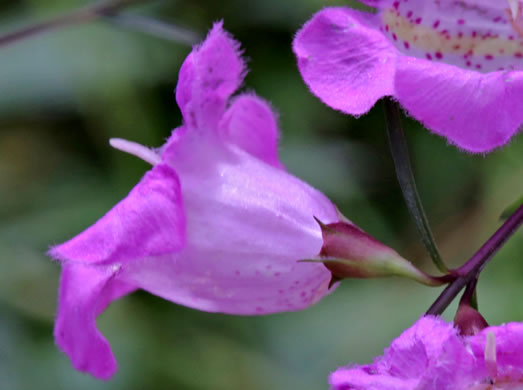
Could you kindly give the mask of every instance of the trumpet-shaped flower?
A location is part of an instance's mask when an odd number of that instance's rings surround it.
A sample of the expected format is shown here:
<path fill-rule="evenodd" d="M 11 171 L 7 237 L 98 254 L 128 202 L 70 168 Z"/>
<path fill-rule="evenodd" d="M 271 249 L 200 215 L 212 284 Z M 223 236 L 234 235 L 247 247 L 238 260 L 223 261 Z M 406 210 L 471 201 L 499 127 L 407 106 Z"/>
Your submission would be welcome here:
<path fill-rule="evenodd" d="M 520 131 L 523 120 L 523 2 L 518 0 L 361 0 L 366 4 L 377 9 L 375 14 L 344 8 L 326 8 L 315 15 L 298 33 L 294 42 L 294 49 L 302 77 L 313 93 L 329 106 L 346 113 L 357 116 L 366 113 L 381 97 L 390 96 L 398 100 L 409 113 L 436 134 L 446 137 L 449 142 L 469 152 L 487 152 L 508 142 L 511 137 Z"/>
<path fill-rule="evenodd" d="M 461 336 L 453 325 L 433 316 L 427 316 L 421 318 L 394 341 L 381 357 L 376 358 L 373 364 L 363 366 L 355 365 L 340 368 L 330 375 L 331 390 L 489 390 L 504 389 L 519 390 L 523 389 L 523 323 L 509 323 L 504 325 L 487 327 L 475 335 Z"/>
<path fill-rule="evenodd" d="M 331 274 L 322 264 L 297 262 L 318 255 L 322 247 L 322 232 L 314 216 L 329 223 L 338 221 L 337 211 L 331 202 L 322 194 L 286 171 L 278 159 L 277 146 L 277 125 L 274 113 L 266 102 L 253 94 L 243 94 L 231 99 L 231 95 L 240 87 L 246 70 L 239 53 L 239 46 L 217 23 L 201 45 L 193 49 L 181 68 L 176 91 L 176 99 L 185 120 L 160 149 L 154 150 L 123 140 L 111 140 L 112 145 L 150 162 L 153 166 L 127 196 L 95 224 L 69 241 L 50 250 L 51 256 L 61 261 L 62 271 L 55 334 L 58 345 L 70 357 L 75 368 L 103 379 L 109 378 L 116 371 L 116 362 L 108 342 L 96 328 L 96 317 L 113 301 L 137 289 L 142 289 L 168 300 L 203 311 L 248 315 L 254 315 L 303 309 L 315 303 L 327 293 Z"/>

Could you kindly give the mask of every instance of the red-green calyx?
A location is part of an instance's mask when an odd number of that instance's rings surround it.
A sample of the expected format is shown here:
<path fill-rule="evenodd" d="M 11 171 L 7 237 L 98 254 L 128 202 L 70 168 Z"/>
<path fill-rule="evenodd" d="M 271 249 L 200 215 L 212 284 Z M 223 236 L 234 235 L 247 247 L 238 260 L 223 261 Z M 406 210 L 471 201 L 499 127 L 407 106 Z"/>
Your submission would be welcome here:
<path fill-rule="evenodd" d="M 439 286 L 448 282 L 448 277 L 433 277 L 416 268 L 412 263 L 402 257 L 394 250 L 381 243 L 349 221 L 338 222 L 329 224 L 325 224 L 317 220 L 322 230 L 323 245 L 317 259 L 307 259 L 306 261 L 322 262 L 331 272 L 335 281 L 347 278 L 371 278 L 396 276 L 408 278 L 429 286 Z"/>

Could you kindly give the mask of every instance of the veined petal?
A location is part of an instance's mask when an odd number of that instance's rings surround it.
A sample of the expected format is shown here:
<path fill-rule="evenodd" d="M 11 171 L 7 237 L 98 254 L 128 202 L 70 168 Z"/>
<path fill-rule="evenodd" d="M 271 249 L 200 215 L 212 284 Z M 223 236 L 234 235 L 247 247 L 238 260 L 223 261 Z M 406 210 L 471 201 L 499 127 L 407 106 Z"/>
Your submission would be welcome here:
<path fill-rule="evenodd" d="M 328 223 L 338 221 L 336 209 L 324 195 L 285 171 L 268 164 L 233 144 L 211 137 L 196 140 L 192 137 L 183 136 L 163 153 L 162 157 L 174 166 L 182 179 L 182 188 L 187 220 L 187 243 L 183 250 L 175 254 L 131 263 L 122 274 L 122 278 L 152 293 L 181 304 L 206 311 L 251 315 L 303 309 L 316 302 L 327 293 L 331 274 L 322 264 L 303 263 L 297 261 L 318 255 L 322 246 L 321 229 L 313 217 L 317 216 Z"/>
<path fill-rule="evenodd" d="M 109 344 L 96 327 L 96 316 L 102 312 L 111 302 L 134 290 L 134 286 L 116 280 L 115 276 L 120 269 L 116 266 L 104 266 L 67 263 L 63 265 L 59 293 L 59 304 L 57 317 L 55 325 L 55 336 L 57 344 L 70 358 L 74 367 L 80 371 L 86 372 L 101 379 L 109 379 L 117 369 L 117 364 Z"/>
<path fill-rule="evenodd" d="M 382 359 L 378 362 L 377 366 L 379 370 L 387 371 L 392 375 L 402 378 L 417 378 L 422 377 L 427 369 L 442 354 L 442 349 L 457 343 L 459 347 L 463 348 L 456 330 L 451 326 L 440 319 L 434 317 L 429 316 L 423 317 L 410 328 L 403 332 L 391 345 L 386 351 Z"/>
<path fill-rule="evenodd" d="M 435 133 L 446 137 L 452 143 L 463 149 L 473 152 L 487 152 L 506 143 L 516 133 L 523 122 L 523 72 L 496 72 L 485 74 L 466 70 L 453 66 L 410 57 L 400 57 L 398 61 L 395 80 L 396 96 L 402 105 L 414 117 Z"/>
<path fill-rule="evenodd" d="M 68 262 L 116 264 L 125 261 L 173 252 L 181 249 L 185 241 L 185 220 L 180 185 L 177 175 L 172 168 L 165 164 L 159 164 L 152 168 L 129 194 L 95 224 L 69 241 L 51 249 L 49 253 L 54 258 Z"/>
<path fill-rule="evenodd" d="M 223 23 L 219 22 L 215 24 L 203 44 L 194 48 L 183 64 L 179 74 L 179 78 L 176 90 L 176 99 L 182 113 L 185 124 L 192 128 L 207 129 L 215 129 L 225 110 L 227 100 L 239 87 L 243 80 L 245 72 L 245 65 L 240 55 L 239 49 L 240 45 L 225 32 L 222 27 Z"/>
<path fill-rule="evenodd" d="M 282 166 L 279 160 L 277 148 L 278 130 L 276 117 L 270 106 L 267 102 L 253 94 L 244 94 L 237 97 L 233 102 L 225 114 L 220 125 L 221 134 L 226 140 L 240 147 L 252 155 L 273 166 L 278 167 Z"/>
<path fill-rule="evenodd" d="M 393 84 L 395 65 L 396 50 L 379 30 L 379 21 L 375 15 L 344 8 L 328 8 L 316 14 L 298 33 L 292 46 L 298 60 L 298 67 L 305 82 L 314 94 L 331 107 L 353 115 L 365 114 L 381 97 L 393 94 Z"/>
<path fill-rule="evenodd" d="M 483 377 L 477 370 L 478 360 L 472 353 L 453 325 L 446 323 L 439 318 L 431 316 L 424 316 L 411 327 L 403 332 L 385 351 L 384 355 L 375 359 L 374 363 L 370 365 L 342 368 L 331 374 L 330 381 L 333 390 L 359 389 L 364 390 L 398 389 L 449 390 L 466 390 L 475 388 L 472 384 L 482 384 L 487 377 Z"/>

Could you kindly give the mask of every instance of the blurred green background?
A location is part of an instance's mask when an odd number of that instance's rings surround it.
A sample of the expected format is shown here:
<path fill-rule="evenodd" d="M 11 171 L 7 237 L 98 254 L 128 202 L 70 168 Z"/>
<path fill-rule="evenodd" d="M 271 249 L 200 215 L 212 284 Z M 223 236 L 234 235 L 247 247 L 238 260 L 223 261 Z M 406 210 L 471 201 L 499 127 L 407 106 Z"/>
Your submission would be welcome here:
<path fill-rule="evenodd" d="M 0 389 L 53 389 L 57 390 L 220 389 L 327 389 L 327 373 L 348 362 L 368 362 L 430 305 L 440 291 L 401 280 L 346 281 L 332 294 L 307 311 L 249 318 L 204 313 L 181 307 L 140 291 L 115 303 L 98 319 L 99 326 L 110 342 L 121 367 L 112 381 L 101 382 L 73 370 L 66 356 L 54 346 L 52 332 L 60 267 L 44 255 L 48 246 L 66 240 L 94 222 L 129 191 L 149 167 L 144 162 L 109 148 L 109 137 L 120 137 L 157 147 L 182 120 L 173 95 L 178 69 L 191 48 L 100 21 L 57 30 L 0 49 Z M 294 32 L 316 11 L 327 5 L 343 5 L 348 1 L 308 0 L 188 0 L 172 1 L 160 0 L 127 9 L 125 13 L 142 15 L 183 26 L 204 36 L 214 20 L 225 19 L 225 27 L 242 43 L 251 68 L 243 87 L 271 101 L 280 114 L 282 159 L 290 171 L 326 193 L 352 221 L 429 272 L 435 272 L 424 251 L 401 198 L 387 146 L 381 105 L 377 105 L 368 115 L 355 119 L 333 111 L 310 94 L 301 80 L 290 48 Z M 410 120 L 405 121 L 420 191 L 444 258 L 454 267 L 465 261 L 497 228 L 501 211 L 523 193 L 523 136 L 516 137 L 509 146 L 486 156 L 464 154 Z M 491 324 L 523 319 L 523 232 L 518 232 L 485 270 L 479 284 L 480 309 Z M 0 2 L 0 34 L 90 3 L 85 1 L 27 0 Z M 445 314 L 448 319 L 454 315 L 454 305 Z"/>

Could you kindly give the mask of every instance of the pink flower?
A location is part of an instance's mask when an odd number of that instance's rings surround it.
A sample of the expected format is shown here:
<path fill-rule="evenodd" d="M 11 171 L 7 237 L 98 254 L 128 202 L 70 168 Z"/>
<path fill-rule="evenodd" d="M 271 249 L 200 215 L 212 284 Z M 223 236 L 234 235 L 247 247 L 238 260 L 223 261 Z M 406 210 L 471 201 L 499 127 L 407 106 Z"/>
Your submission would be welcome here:
<path fill-rule="evenodd" d="M 294 50 L 302 77 L 313 93 L 329 106 L 346 113 L 357 116 L 365 113 L 383 96 L 392 96 L 415 118 L 436 134 L 446 137 L 449 142 L 469 152 L 486 152 L 507 143 L 512 136 L 519 132 L 523 121 L 523 5 L 521 0 L 367 0 L 361 2 L 376 8 L 379 12 L 372 14 L 347 8 L 326 8 L 315 15 L 298 33 L 294 42 Z"/>
<path fill-rule="evenodd" d="M 468 390 L 523 389 L 523 323 L 510 323 L 499 326 L 491 326 L 472 336 L 460 336 L 453 326 L 436 317 L 426 316 L 419 320 L 392 343 L 383 356 L 376 358 L 373 364 L 361 366 L 356 365 L 340 368 L 330 375 L 329 381 L 332 390 Z"/>
<path fill-rule="evenodd" d="M 239 53 L 239 45 L 217 23 L 203 44 L 192 51 L 181 68 L 176 93 L 176 99 L 185 120 L 160 149 L 152 150 L 124 140 L 112 140 L 112 145 L 136 155 L 154 165 L 127 196 L 95 224 L 69 241 L 51 249 L 51 256 L 61 261 L 63 269 L 59 294 L 59 305 L 55 334 L 58 345 L 70 357 L 75 368 L 103 379 L 111 377 L 116 369 L 116 362 L 108 343 L 96 328 L 96 317 L 113 301 L 139 288 L 173 302 L 204 311 L 252 315 L 304 309 L 327 295 L 331 274 L 322 264 L 297 262 L 320 254 L 323 233 L 314 216 L 329 223 L 338 221 L 336 208 L 324 195 L 287 172 L 279 161 L 277 151 L 277 126 L 275 116 L 267 103 L 253 94 L 242 94 L 230 100 L 231 95 L 239 88 L 246 70 Z"/>

